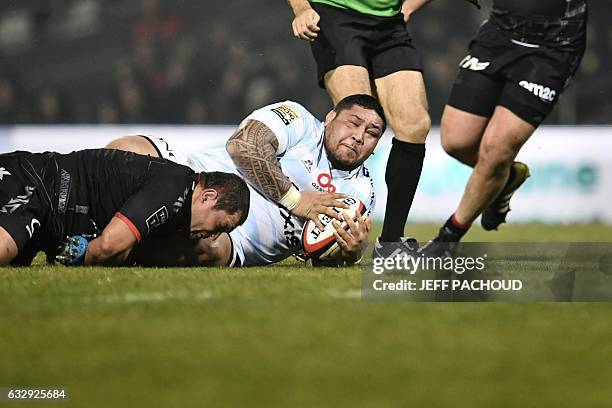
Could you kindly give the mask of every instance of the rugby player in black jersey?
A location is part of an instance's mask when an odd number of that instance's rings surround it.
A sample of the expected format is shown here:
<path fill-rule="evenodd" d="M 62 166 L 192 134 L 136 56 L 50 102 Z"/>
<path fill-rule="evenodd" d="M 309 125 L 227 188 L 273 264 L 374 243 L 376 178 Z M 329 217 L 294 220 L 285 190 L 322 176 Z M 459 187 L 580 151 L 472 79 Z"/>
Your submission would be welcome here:
<path fill-rule="evenodd" d="M 29 265 L 39 251 L 44 251 L 49 261 L 58 261 L 67 265 L 120 265 L 128 263 L 133 249 L 150 235 L 178 234 L 195 240 L 230 231 L 245 221 L 249 206 L 249 191 L 244 181 L 235 175 L 221 172 L 196 173 L 187 167 L 165 160 L 116 150 L 97 149 L 73 152 L 69 154 L 17 152 L 0 155 L 0 265 Z"/>
<path fill-rule="evenodd" d="M 467 55 L 460 63 L 460 67 L 441 121 L 441 139 L 444 151 L 473 169 L 458 207 L 424 251 L 429 253 L 444 252 L 453 245 L 435 245 L 436 242 L 458 242 L 475 219 L 482 214 L 481 223 L 484 229 L 493 230 L 506 220 L 511 196 L 529 176 L 528 165 L 514 161 L 520 149 L 551 111 L 577 69 L 584 53 L 586 40 L 587 0 L 494 0 L 490 16 L 470 43 Z"/>

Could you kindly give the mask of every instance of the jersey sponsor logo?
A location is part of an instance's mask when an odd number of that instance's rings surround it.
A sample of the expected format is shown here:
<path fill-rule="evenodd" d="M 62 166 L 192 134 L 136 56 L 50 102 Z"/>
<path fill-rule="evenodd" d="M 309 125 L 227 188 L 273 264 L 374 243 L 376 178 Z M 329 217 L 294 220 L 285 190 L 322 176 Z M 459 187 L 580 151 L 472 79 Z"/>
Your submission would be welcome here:
<path fill-rule="evenodd" d="M 275 113 L 282 121 L 286 125 L 288 125 L 300 117 L 300 114 L 294 109 L 287 105 L 281 105 L 270 110 Z"/>
<path fill-rule="evenodd" d="M 287 246 L 291 248 L 296 247 L 300 245 L 300 238 L 301 234 L 296 231 L 296 226 L 292 219 L 292 215 L 288 210 L 283 207 L 279 206 L 279 211 L 280 215 L 284 221 L 283 229 L 283 233 L 287 242 Z"/>
<path fill-rule="evenodd" d="M 65 213 L 68 199 L 69 195 L 71 180 L 71 175 L 65 170 L 61 168 L 60 179 L 60 183 L 58 203 L 58 213 Z"/>
<path fill-rule="evenodd" d="M 336 191 L 336 186 L 333 185 L 331 181 L 332 181 L 331 175 L 327 173 L 320 173 L 317 177 L 317 183 L 310 183 L 316 190 L 324 192 L 335 193 Z"/>
<path fill-rule="evenodd" d="M 556 96 L 557 91 L 548 87 L 538 84 L 526 81 L 526 80 L 519 81 L 519 85 L 535 95 L 545 102 L 553 102 Z"/>
<path fill-rule="evenodd" d="M 25 186 L 25 194 L 10 199 L 8 203 L 3 206 L 0 210 L 0 213 L 11 214 L 17 209 L 24 204 L 28 204 L 34 192 L 35 188 L 30 186 Z"/>
<path fill-rule="evenodd" d="M 490 62 L 483 62 L 479 61 L 479 59 L 470 55 L 467 55 L 460 63 L 459 65 L 461 68 L 468 69 L 475 71 L 481 71 L 487 68 L 490 64 Z"/>
<path fill-rule="evenodd" d="M 168 211 L 166 207 L 167 206 L 163 206 L 145 220 L 149 231 L 158 227 L 165 223 L 169 217 Z"/>
<path fill-rule="evenodd" d="M 0 181 L 2 181 L 4 176 L 11 176 L 11 173 L 4 168 L 5 167 L 0 167 Z"/>

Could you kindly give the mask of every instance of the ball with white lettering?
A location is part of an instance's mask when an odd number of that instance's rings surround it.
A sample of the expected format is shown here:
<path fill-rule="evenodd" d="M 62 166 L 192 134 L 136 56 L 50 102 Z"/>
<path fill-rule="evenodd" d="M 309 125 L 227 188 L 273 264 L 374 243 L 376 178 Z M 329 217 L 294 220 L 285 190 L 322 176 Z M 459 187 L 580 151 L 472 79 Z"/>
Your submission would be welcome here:
<path fill-rule="evenodd" d="M 305 223 L 302 234 L 302 245 L 305 253 L 311 257 L 316 259 L 327 260 L 335 258 L 341 250 L 334 237 L 335 228 L 331 222 L 335 219 L 326 215 L 322 214 L 318 216 L 324 228 L 322 232 L 311 219 Z M 341 216 L 345 213 L 349 214 L 353 221 L 357 220 L 359 216 L 364 214 L 366 210 L 364 203 L 358 199 L 351 196 L 338 200 L 348 205 L 348 208 L 332 207 Z M 341 223 L 341 227 L 348 230 L 348 224 L 344 219 Z"/>

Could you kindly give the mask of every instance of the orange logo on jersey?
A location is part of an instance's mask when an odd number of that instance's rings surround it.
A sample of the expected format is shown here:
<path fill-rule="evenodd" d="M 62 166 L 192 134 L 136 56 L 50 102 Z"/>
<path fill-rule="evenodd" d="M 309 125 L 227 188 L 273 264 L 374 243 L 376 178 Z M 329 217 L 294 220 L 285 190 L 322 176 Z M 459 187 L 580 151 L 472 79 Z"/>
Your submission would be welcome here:
<path fill-rule="evenodd" d="M 326 173 L 321 173 L 317 178 L 318 185 L 319 184 L 323 189 L 327 189 L 327 191 L 331 193 L 335 193 L 336 192 L 336 188 L 331 182 L 331 175 Z"/>

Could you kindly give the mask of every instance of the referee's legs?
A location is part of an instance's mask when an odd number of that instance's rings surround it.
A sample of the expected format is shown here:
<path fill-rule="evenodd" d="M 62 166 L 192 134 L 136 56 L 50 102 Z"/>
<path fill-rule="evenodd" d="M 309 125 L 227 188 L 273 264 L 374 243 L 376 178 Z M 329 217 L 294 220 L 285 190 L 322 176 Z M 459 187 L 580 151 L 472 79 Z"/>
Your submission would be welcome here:
<path fill-rule="evenodd" d="M 376 92 L 380 102 L 384 109 L 388 122 L 394 133 L 393 144 L 388 158 L 385 176 L 388 192 L 383 229 L 380 239 L 383 242 L 397 242 L 404 234 L 404 228 L 416 191 L 421 174 L 425 153 L 425 141 L 431 125 L 424 83 L 421 72 L 415 71 L 400 71 L 375 79 Z"/>
<path fill-rule="evenodd" d="M 365 94 L 372 95 L 371 85 L 368 72 L 365 67 L 353 65 L 343 65 L 327 72 L 324 77 L 325 86 L 328 93 L 332 99 L 334 106 L 345 97 L 356 94 Z"/>

